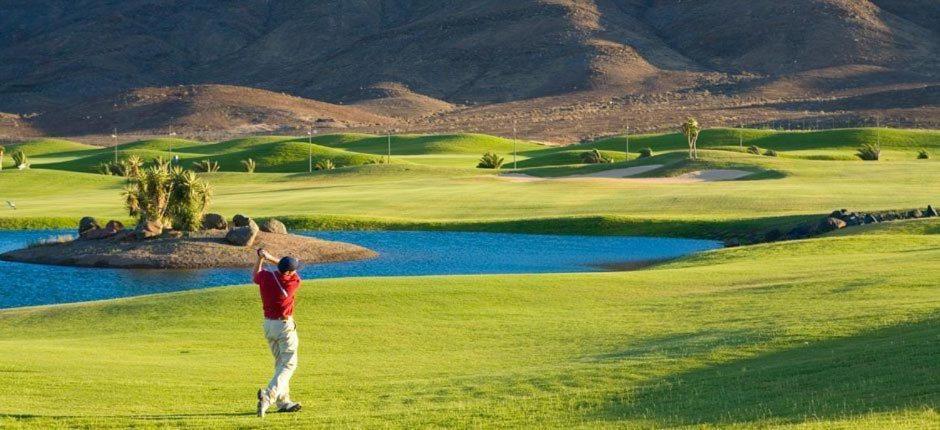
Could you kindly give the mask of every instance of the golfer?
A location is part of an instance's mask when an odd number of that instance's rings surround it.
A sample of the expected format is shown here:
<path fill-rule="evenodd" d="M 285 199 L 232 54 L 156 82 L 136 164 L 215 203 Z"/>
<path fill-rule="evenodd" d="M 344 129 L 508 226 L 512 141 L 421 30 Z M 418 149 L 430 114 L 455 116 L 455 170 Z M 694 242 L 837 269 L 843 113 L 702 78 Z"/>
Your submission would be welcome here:
<path fill-rule="evenodd" d="M 265 336 L 275 360 L 275 372 L 267 387 L 258 390 L 257 415 L 263 418 L 268 408 L 274 403 L 280 412 L 296 412 L 301 410 L 301 404 L 291 401 L 289 394 L 289 382 L 297 366 L 298 337 L 296 331 L 296 326 L 292 318 L 295 294 L 300 285 L 301 280 L 297 273 L 299 262 L 295 258 L 287 257 L 277 259 L 264 249 L 257 249 L 258 260 L 254 266 L 253 280 L 259 287 L 265 320 L 263 325 Z M 265 261 L 278 265 L 276 271 L 264 270 Z"/>

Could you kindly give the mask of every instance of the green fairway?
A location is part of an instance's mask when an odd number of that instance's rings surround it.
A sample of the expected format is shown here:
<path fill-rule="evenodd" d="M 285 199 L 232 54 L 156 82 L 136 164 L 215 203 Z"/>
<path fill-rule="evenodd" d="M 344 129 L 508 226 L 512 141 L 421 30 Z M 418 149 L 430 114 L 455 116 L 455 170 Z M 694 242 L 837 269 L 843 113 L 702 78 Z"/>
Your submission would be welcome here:
<path fill-rule="evenodd" d="M 0 311 L 0 382 L 17 389 L 0 392 L 0 426 L 53 426 L 130 427 L 194 426 L 259 427 L 263 425 L 433 427 L 437 426 L 642 427 L 680 426 L 737 427 L 791 425 L 803 428 L 926 428 L 937 424 L 940 398 L 940 302 L 936 282 L 940 272 L 940 236 L 890 235 L 835 238 L 717 251 L 646 271 L 621 273 L 328 280 L 305 283 L 296 316 L 301 336 L 301 364 L 291 391 L 308 408 L 298 415 L 271 415 L 263 423 L 253 416 L 253 391 L 269 377 L 269 360 L 260 329 L 259 304 L 254 287 L 234 287 L 98 303 Z"/>
<path fill-rule="evenodd" d="M 797 428 L 937 428 L 940 417 L 940 217 L 846 228 L 814 239 L 721 249 L 633 272 L 307 280 L 299 297 L 297 317 L 302 346 L 292 394 L 306 406 L 300 414 L 272 414 L 262 422 L 254 416 L 254 392 L 270 377 L 270 357 L 262 335 L 256 287 L 239 286 L 99 302 L 0 311 L 0 382 L 11 389 L 0 391 L 0 428 L 304 427 Z M 771 229 L 787 229 L 841 208 L 857 211 L 940 207 L 940 135 L 937 131 L 858 129 L 806 132 L 742 131 L 716 128 L 702 133 L 699 160 L 687 160 L 685 143 L 679 134 L 631 136 L 631 155 L 625 156 L 622 136 L 562 148 L 475 134 L 393 136 L 391 164 L 378 164 L 389 148 L 385 136 L 343 134 L 308 137 L 263 136 L 208 143 L 173 138 L 124 143 L 118 153 L 148 158 L 179 156 L 184 165 L 208 158 L 222 163 L 222 172 L 202 174 L 214 187 L 212 212 L 279 218 L 295 229 L 432 229 L 571 234 L 640 235 L 724 239 L 759 236 Z M 128 220 L 119 196 L 126 178 L 96 174 L 95 164 L 113 159 L 115 150 L 49 139 L 21 144 L 30 153 L 33 169 L 13 170 L 7 155 L 0 176 L 0 199 L 16 202 L 17 209 L 0 212 L 0 228 L 73 227 L 81 215 Z M 536 178 L 515 181 L 475 167 L 483 152 L 493 151 L 505 158 L 503 173 L 510 169 L 515 145 L 519 171 Z M 674 180 L 682 174 L 717 169 L 741 170 L 751 174 L 739 180 L 708 182 Z M 634 178 L 570 179 L 565 176 L 652 165 Z M 881 161 L 863 162 L 853 155 L 860 144 L 878 142 L 882 148 Z M 305 173 L 310 155 L 341 165 L 334 170 Z M 596 148 L 615 162 L 582 165 L 581 153 Z M 258 174 L 241 173 L 240 160 L 250 157 L 258 162 Z M 777 157 L 748 154 L 740 146 L 777 150 Z M 921 147 L 934 155 L 930 160 L 915 159 Z M 646 146 L 654 156 L 634 158 Z"/>

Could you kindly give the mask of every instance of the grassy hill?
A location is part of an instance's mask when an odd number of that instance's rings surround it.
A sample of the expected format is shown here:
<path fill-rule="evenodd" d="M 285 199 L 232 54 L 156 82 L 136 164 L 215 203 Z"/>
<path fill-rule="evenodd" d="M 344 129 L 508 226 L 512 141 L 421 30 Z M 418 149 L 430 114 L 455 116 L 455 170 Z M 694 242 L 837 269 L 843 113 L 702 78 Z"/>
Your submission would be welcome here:
<path fill-rule="evenodd" d="M 186 426 L 259 428 L 267 426 L 321 427 L 354 426 L 435 427 L 443 426 L 636 427 L 674 427 L 927 428 L 936 422 L 940 390 L 938 301 L 935 281 L 940 272 L 940 237 L 900 235 L 832 238 L 716 251 L 640 272 L 544 275 L 472 276 L 307 281 L 300 292 L 297 317 L 302 346 L 300 366 L 292 385 L 293 396 L 305 404 L 305 412 L 292 415 L 272 414 L 263 422 L 253 416 L 253 391 L 270 377 L 269 357 L 261 336 L 258 299 L 255 287 L 231 287 L 85 304 L 0 311 L 0 383 L 17 389 L 0 392 L 0 426 L 47 428 L 56 426 L 105 428 Z"/>

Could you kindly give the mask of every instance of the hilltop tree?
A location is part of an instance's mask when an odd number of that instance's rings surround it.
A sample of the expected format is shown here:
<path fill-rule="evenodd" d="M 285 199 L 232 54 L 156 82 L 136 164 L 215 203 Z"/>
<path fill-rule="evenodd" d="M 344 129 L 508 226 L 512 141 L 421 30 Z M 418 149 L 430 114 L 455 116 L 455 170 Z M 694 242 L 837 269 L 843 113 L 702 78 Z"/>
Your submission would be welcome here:
<path fill-rule="evenodd" d="M 686 138 L 689 148 L 689 158 L 693 160 L 697 159 L 697 142 L 701 129 L 698 121 L 691 117 L 681 125 L 681 129 L 683 134 Z"/>

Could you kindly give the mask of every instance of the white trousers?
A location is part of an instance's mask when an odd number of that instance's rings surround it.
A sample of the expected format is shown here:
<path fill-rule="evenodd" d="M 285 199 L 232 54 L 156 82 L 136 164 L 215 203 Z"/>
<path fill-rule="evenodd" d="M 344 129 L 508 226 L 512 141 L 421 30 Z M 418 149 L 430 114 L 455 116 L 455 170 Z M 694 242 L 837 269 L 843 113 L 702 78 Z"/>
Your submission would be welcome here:
<path fill-rule="evenodd" d="M 290 319 L 286 320 L 275 320 L 265 319 L 263 324 L 265 336 L 275 360 L 275 372 L 263 394 L 280 409 L 292 405 L 289 394 L 289 382 L 297 366 L 298 359 L 297 354 L 299 342 L 294 321 Z"/>

